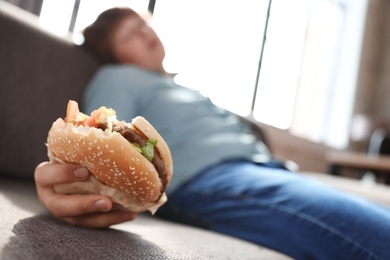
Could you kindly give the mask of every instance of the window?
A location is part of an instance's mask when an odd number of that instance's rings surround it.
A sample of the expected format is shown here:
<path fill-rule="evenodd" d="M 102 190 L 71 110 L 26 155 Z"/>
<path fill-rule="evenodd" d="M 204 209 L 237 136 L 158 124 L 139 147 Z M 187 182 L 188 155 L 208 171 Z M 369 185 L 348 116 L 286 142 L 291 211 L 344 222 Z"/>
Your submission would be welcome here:
<path fill-rule="evenodd" d="M 77 0 L 79 3 L 74 31 L 71 36 L 74 42 L 78 44 L 83 41 L 81 32 L 86 26 L 93 22 L 100 13 L 107 9 L 117 6 L 128 6 L 139 12 L 146 12 L 148 8 L 149 0 Z M 64 36 L 68 35 L 72 16 L 76 2 L 75 0 L 60 1 L 56 0 L 44 0 L 40 16 L 40 23 L 42 27 L 60 36 Z"/>
<path fill-rule="evenodd" d="M 179 84 L 199 90 L 217 104 L 241 115 L 249 115 L 264 123 L 288 130 L 293 134 L 341 148 L 348 144 L 349 128 L 358 68 L 360 50 L 367 0 L 211 0 L 157 0 L 155 6 L 152 24 L 164 43 L 166 50 L 165 68 L 170 72 L 178 75 L 174 78 Z M 100 12 L 114 6 L 128 6 L 143 13 L 148 8 L 149 0 L 79 0 L 80 4 L 72 40 L 79 44 L 82 40 L 81 30 L 93 21 Z M 50 29 L 66 35 L 75 1 L 65 1 L 45 0 L 40 21 Z M 266 30 L 266 42 L 262 41 Z M 267 20 L 268 9 L 271 14 Z"/>
<path fill-rule="evenodd" d="M 289 129 L 293 133 L 312 140 L 325 143 L 336 148 L 345 148 L 348 144 L 349 130 L 352 114 L 353 102 L 357 78 L 360 53 L 367 1 L 363 0 L 313 0 L 310 7 L 300 68 L 293 116 Z"/>
<path fill-rule="evenodd" d="M 69 26 L 71 19 L 75 2 L 74 0 L 64 1 L 44 0 L 41 11 L 39 21 L 40 25 L 47 30 L 51 32 L 60 36 L 64 36 L 68 34 Z"/>
<path fill-rule="evenodd" d="M 178 83 L 198 89 L 213 100 L 217 104 L 241 115 L 251 115 L 261 122 L 285 129 L 296 135 L 318 142 L 322 142 L 337 148 L 343 148 L 348 145 L 349 127 L 357 75 L 367 0 L 260 0 L 250 1 L 228 0 L 200 1 L 163 0 L 157 2 L 153 20 L 155 26 L 167 48 L 166 68 L 178 74 L 177 79 Z M 253 111 L 251 110 L 256 81 L 256 74 L 260 64 L 261 65 Z M 267 24 L 266 44 L 261 58 L 264 30 Z M 271 3 L 269 22 L 266 24 L 268 3 Z"/>
<path fill-rule="evenodd" d="M 267 33 L 267 40 L 264 51 L 264 55 L 257 88 L 258 87 L 253 114 L 256 119 L 264 123 L 272 125 L 283 129 L 287 129 L 291 126 L 295 110 L 294 110 L 303 50 L 310 8 L 311 0 L 295 0 L 293 1 L 283 0 L 272 1 L 271 11 Z"/>
<path fill-rule="evenodd" d="M 268 6 L 268 0 L 248 0 L 244 1 L 236 0 L 195 0 L 191 1 L 173 0 L 156 1 L 153 23 L 166 47 L 167 57 L 164 65 L 168 71 L 178 73 L 177 82 L 185 86 L 200 90 L 203 94 L 212 98 L 213 102 L 234 112 L 242 115 L 249 114 L 251 109 L 256 78 L 262 44 Z"/>

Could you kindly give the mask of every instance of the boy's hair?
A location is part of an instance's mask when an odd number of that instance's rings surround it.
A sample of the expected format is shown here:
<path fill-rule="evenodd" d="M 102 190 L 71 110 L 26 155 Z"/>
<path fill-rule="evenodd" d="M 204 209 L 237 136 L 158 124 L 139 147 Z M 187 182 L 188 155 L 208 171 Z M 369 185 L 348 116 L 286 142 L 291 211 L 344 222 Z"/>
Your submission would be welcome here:
<path fill-rule="evenodd" d="M 135 11 L 130 8 L 120 8 L 116 7 L 107 10 L 101 13 L 97 18 L 91 25 L 84 29 L 83 34 L 84 38 L 84 42 L 81 46 L 89 51 L 100 60 L 104 63 L 116 63 L 117 61 L 112 49 L 111 42 L 113 33 L 118 25 L 123 19 L 134 15 L 138 15 Z"/>

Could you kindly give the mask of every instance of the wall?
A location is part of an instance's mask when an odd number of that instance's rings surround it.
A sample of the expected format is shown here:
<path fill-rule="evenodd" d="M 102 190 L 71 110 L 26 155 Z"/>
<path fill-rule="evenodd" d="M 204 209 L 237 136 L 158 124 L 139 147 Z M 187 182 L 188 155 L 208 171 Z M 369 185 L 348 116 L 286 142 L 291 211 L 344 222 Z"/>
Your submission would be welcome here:
<path fill-rule="evenodd" d="M 382 22 L 383 20 L 382 36 L 381 41 L 382 39 L 382 51 L 381 56 L 379 60 L 380 64 L 379 73 L 379 77 L 377 86 L 376 99 L 377 102 L 374 102 L 374 113 L 379 121 L 390 121 L 390 1 L 384 0 L 383 7 L 384 16 Z"/>
<path fill-rule="evenodd" d="M 390 124 L 390 1 L 386 0 L 369 0 L 367 14 L 367 19 L 363 42 L 363 47 L 359 72 L 355 102 L 353 113 L 356 115 L 364 116 L 369 126 L 367 133 L 361 140 L 351 140 L 349 150 L 366 150 L 367 148 L 370 135 L 376 126 Z"/>

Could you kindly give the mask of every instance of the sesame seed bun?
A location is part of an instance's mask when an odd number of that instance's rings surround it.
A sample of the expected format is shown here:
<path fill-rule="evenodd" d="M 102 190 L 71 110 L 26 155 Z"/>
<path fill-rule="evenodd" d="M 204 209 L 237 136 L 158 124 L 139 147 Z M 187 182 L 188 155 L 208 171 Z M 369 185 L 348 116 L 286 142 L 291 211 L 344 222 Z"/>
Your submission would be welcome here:
<path fill-rule="evenodd" d="M 66 193 L 92 193 L 105 195 L 110 197 L 119 209 L 138 213 L 148 210 L 154 213 L 167 199 L 163 185 L 158 173 L 152 163 L 148 160 L 127 140 L 119 133 L 88 126 L 76 126 L 71 123 L 67 123 L 59 117 L 53 124 L 48 134 L 47 144 L 49 157 L 52 162 L 59 162 L 79 164 L 87 168 L 92 175 L 88 181 L 59 185 L 55 187 L 57 192 Z M 157 140 L 157 152 L 154 156 L 160 156 L 164 163 L 168 185 L 170 183 L 173 167 L 171 155 L 167 144 L 152 126 L 143 117 L 136 117 L 130 124 L 148 138 Z"/>

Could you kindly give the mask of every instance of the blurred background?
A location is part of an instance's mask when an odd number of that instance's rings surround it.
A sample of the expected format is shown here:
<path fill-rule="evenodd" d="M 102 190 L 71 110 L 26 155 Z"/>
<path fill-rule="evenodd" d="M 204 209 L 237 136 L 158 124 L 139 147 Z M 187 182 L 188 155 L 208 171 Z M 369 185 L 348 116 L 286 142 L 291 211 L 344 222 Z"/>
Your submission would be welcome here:
<path fill-rule="evenodd" d="M 182 85 L 199 90 L 217 104 L 235 113 L 252 118 L 262 123 L 288 132 L 295 136 L 336 149 L 360 151 L 366 151 L 374 129 L 390 125 L 390 52 L 390 1 L 384 0 L 184 0 L 7 0 L 12 3 L 40 16 L 40 25 L 49 31 L 60 36 L 70 37 L 77 45 L 83 42 L 82 30 L 93 21 L 103 10 L 116 6 L 128 6 L 142 13 L 152 12 L 152 24 L 166 47 L 165 66 L 168 72 L 176 74 L 175 80 Z"/>

